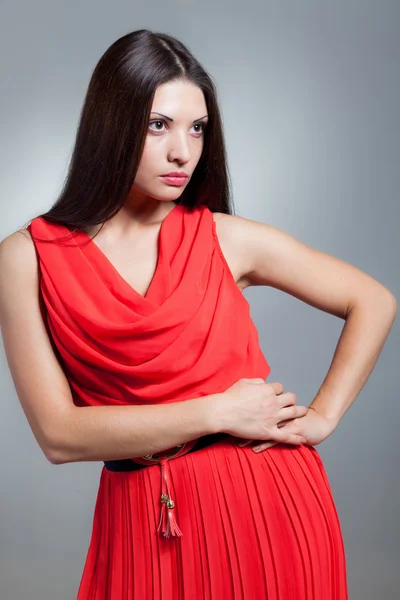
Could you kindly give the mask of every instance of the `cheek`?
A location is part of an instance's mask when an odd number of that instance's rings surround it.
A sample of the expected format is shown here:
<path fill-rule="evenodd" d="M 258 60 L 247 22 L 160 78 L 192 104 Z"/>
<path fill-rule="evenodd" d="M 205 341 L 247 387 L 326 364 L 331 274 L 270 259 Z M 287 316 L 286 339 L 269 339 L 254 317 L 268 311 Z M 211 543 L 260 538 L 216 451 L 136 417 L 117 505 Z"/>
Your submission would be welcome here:
<path fill-rule="evenodd" d="M 148 160 L 154 155 L 155 155 L 160 152 L 160 144 L 158 139 L 154 136 L 148 135 L 146 138 L 143 150 L 142 157 Z"/>
<path fill-rule="evenodd" d="M 202 138 L 200 142 L 197 144 L 195 149 L 196 155 L 196 163 L 199 161 L 203 152 L 204 146 L 204 138 Z"/>
<path fill-rule="evenodd" d="M 137 173 L 137 175 L 143 178 L 151 176 L 155 174 L 160 161 L 160 153 L 154 145 L 146 143 L 142 153 Z"/>

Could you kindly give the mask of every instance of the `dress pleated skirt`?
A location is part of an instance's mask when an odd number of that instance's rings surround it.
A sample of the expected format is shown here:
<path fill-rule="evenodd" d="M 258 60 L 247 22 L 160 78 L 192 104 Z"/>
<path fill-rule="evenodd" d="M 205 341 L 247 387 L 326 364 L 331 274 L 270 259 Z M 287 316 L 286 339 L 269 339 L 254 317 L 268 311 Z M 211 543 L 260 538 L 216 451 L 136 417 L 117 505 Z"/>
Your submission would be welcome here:
<path fill-rule="evenodd" d="M 229 437 L 208 447 L 169 461 L 172 497 L 182 537 L 165 538 L 157 530 L 160 513 L 160 467 L 156 464 L 138 471 L 112 472 L 103 467 L 94 513 L 92 535 L 76 600 L 347 600 L 345 553 L 340 525 L 329 482 L 319 452 L 313 447 L 305 445 L 295 446 L 281 443 L 257 454 L 249 447 L 239 448 Z"/>

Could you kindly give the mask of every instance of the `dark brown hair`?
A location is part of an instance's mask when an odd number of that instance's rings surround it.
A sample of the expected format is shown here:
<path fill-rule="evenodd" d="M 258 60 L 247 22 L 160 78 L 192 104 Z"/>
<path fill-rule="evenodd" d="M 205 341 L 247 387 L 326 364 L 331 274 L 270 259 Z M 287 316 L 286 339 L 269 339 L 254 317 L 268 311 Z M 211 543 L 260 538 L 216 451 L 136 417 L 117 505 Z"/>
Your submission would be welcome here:
<path fill-rule="evenodd" d="M 156 88 L 161 84 L 177 79 L 191 82 L 203 91 L 209 116 L 208 124 L 205 130 L 203 152 L 187 186 L 177 202 L 191 207 L 205 203 L 212 210 L 232 214 L 232 205 L 223 131 L 216 90 L 211 77 L 182 42 L 169 35 L 142 29 L 127 34 L 115 41 L 101 57 L 92 74 L 81 113 L 75 143 L 63 188 L 57 200 L 47 212 L 37 215 L 50 222 L 63 225 L 75 231 L 88 228 L 93 225 L 103 223 L 117 213 L 124 203 L 133 183 L 138 168 L 148 129 L 148 122 Z"/>

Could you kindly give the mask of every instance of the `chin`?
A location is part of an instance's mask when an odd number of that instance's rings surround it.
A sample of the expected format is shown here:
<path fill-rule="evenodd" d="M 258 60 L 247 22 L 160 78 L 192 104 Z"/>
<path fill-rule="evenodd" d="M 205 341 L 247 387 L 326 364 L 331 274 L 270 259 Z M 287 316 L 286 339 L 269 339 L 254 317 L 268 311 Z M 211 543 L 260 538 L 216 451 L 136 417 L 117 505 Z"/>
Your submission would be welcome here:
<path fill-rule="evenodd" d="M 135 184 L 131 187 L 131 192 L 133 195 L 137 194 L 140 196 L 146 196 L 154 199 L 159 201 L 163 201 L 170 202 L 179 199 L 183 193 L 187 186 L 187 184 L 181 187 L 173 186 L 169 186 L 162 183 L 158 185 L 150 185 L 152 184 L 142 186 Z"/>
<path fill-rule="evenodd" d="M 153 193 L 150 189 L 147 193 L 154 198 L 161 201 L 173 201 L 178 199 L 182 196 L 185 186 L 181 187 L 177 187 L 171 186 L 172 187 L 167 187 L 161 191 L 158 191 L 158 194 L 154 189 Z"/>

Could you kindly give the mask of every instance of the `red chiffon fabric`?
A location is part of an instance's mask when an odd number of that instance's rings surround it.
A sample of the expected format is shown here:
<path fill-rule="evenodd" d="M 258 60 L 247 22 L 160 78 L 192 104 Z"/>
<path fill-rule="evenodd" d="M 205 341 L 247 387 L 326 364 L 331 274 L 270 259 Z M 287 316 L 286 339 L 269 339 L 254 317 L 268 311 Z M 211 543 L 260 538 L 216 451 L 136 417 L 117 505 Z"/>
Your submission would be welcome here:
<path fill-rule="evenodd" d="M 160 513 L 160 476 L 158 464 L 131 472 L 114 472 L 102 469 L 94 514 L 92 534 L 76 600 L 253 600 L 347 600 L 345 553 L 337 512 L 321 458 L 314 447 L 279 444 L 256 455 L 250 447 L 238 448 L 230 436 L 210 446 L 168 461 L 171 487 L 182 537 L 164 538 L 157 530 Z M 131 287 L 122 277 L 92 239 L 84 231 L 57 242 L 53 240 L 69 233 L 67 228 L 36 218 L 30 223 L 31 234 L 54 242 L 35 241 L 40 267 L 40 286 L 47 312 L 48 326 L 71 387 L 75 406 L 161 403 L 181 401 L 223 391 L 240 378 L 268 377 L 271 369 L 261 350 L 249 304 L 237 286 L 219 245 L 213 214 L 206 205 L 191 209 L 177 203 L 161 224 L 158 241 L 158 263 L 151 283 L 144 297 Z"/>

